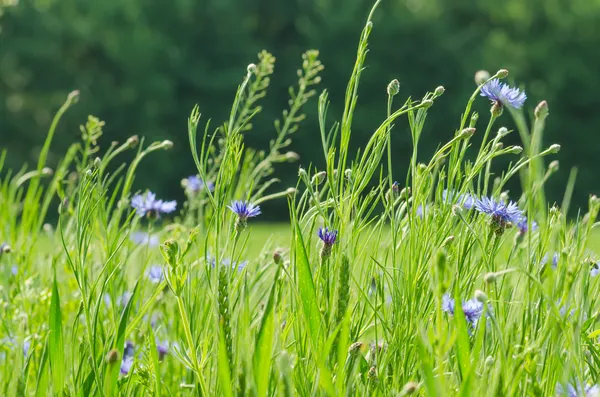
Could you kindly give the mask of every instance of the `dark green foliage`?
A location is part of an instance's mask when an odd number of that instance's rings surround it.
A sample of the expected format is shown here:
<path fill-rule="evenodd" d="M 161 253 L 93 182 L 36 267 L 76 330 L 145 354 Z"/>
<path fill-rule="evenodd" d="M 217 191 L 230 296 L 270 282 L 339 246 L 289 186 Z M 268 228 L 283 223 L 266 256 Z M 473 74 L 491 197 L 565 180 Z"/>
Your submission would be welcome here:
<path fill-rule="evenodd" d="M 71 90 L 81 90 L 81 102 L 62 120 L 50 153 L 50 166 L 55 166 L 79 133 L 78 124 L 92 113 L 107 121 L 100 144 L 105 148 L 114 140 L 123 142 L 133 134 L 149 137 L 149 141 L 168 139 L 175 143 L 173 151 L 158 154 L 138 172 L 134 189 L 152 189 L 162 197 L 183 199 L 179 181 L 196 170 L 188 153 L 185 119 L 196 102 L 205 118 L 212 118 L 214 127 L 225 121 L 237 85 L 246 73 L 246 64 L 257 62 L 256 55 L 264 47 L 278 59 L 262 114 L 253 120 L 254 129 L 246 134 L 247 144 L 266 150 L 275 133 L 273 122 L 287 106 L 287 87 L 296 81 L 292 71 L 300 67 L 300 56 L 307 48 L 319 48 L 325 69 L 319 89 L 328 88 L 331 100 L 330 121 L 341 119 L 344 90 L 356 53 L 357 27 L 362 25 L 372 2 L 359 0 L 257 0 L 253 1 L 227 0 L 119 1 L 45 0 L 24 2 L 0 10 L 0 146 L 9 149 L 8 168 L 19 168 L 25 160 L 32 167 L 36 162 L 53 114 Z M 549 181 L 549 202 L 561 201 L 570 166 L 581 166 L 574 206 L 578 207 L 600 180 L 595 168 L 597 127 L 600 123 L 600 77 L 595 66 L 600 62 L 600 0 L 508 0 L 501 2 L 482 0 L 385 0 L 374 20 L 376 28 L 370 42 L 371 55 L 361 81 L 360 110 L 354 117 L 352 147 L 361 147 L 386 115 L 386 86 L 394 77 L 400 81 L 400 99 L 434 89 L 440 83 L 449 92 L 430 113 L 419 151 L 424 159 L 453 134 L 449 126 L 458 124 L 464 102 L 454 98 L 468 98 L 474 87 L 472 76 L 477 69 L 510 69 L 509 79 L 525 88 L 529 97 L 526 106 L 529 114 L 540 100 L 546 99 L 551 107 L 545 145 L 562 143 L 560 174 Z M 315 99 L 306 108 L 307 117 L 291 144 L 305 167 L 313 160 L 321 166 L 314 139 L 318 139 Z M 409 130 L 398 125 L 392 138 L 397 179 L 402 180 L 411 150 Z M 298 164 L 283 164 L 277 169 L 284 186 L 294 183 Z M 265 217 L 285 217 L 286 201 L 273 202 Z M 488 105 L 482 97 L 475 105 L 480 113 L 488 112 Z M 499 124 L 512 128 L 512 120 L 506 113 Z M 510 186 L 516 196 L 518 185 Z"/>

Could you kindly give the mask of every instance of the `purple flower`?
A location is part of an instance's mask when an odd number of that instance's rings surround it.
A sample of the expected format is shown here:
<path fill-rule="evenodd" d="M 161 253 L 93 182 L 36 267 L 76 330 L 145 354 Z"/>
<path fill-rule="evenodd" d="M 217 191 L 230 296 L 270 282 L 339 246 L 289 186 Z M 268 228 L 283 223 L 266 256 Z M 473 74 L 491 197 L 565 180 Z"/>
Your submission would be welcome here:
<path fill-rule="evenodd" d="M 517 226 L 519 230 L 520 233 L 523 234 L 527 233 L 529 230 L 528 220 L 526 216 L 522 216 L 520 220 L 517 222 Z M 531 223 L 531 230 L 532 232 L 538 230 L 538 223 L 532 220 Z"/>
<path fill-rule="evenodd" d="M 587 385 L 584 387 L 581 383 L 577 384 L 573 384 L 569 383 L 564 388 L 562 384 L 557 384 L 557 387 L 556 387 L 558 395 L 562 396 L 571 397 L 577 397 L 581 396 L 590 397 L 600 397 L 600 387 L 597 385 Z"/>
<path fill-rule="evenodd" d="M 130 240 L 139 245 L 147 245 L 151 247 L 153 247 L 158 246 L 159 242 L 159 238 L 155 235 L 151 235 L 145 232 L 138 231 L 131 234 L 130 239 Z"/>
<path fill-rule="evenodd" d="M 148 277 L 151 282 L 157 284 L 163 281 L 164 279 L 164 274 L 163 267 L 159 265 L 154 265 L 156 266 L 151 266 L 148 272 Z"/>
<path fill-rule="evenodd" d="M 131 203 L 132 206 L 136 211 L 141 218 L 146 215 L 150 216 L 154 216 L 158 217 L 162 213 L 170 213 L 176 210 L 176 201 L 169 201 L 157 200 L 155 194 L 151 192 L 148 192 L 144 195 L 136 195 L 132 198 Z"/>
<path fill-rule="evenodd" d="M 18 269 L 17 265 L 13 265 L 11 268 L 11 272 L 13 276 L 16 276 L 18 273 Z"/>
<path fill-rule="evenodd" d="M 246 201 L 239 201 L 235 200 L 237 201 L 232 201 L 231 205 L 227 206 L 230 210 L 234 212 L 240 219 L 244 221 L 248 218 L 255 217 L 261 214 L 260 207 Z"/>
<path fill-rule="evenodd" d="M 556 269 L 557 268 L 560 257 L 560 256 L 558 252 L 554 252 L 552 256 L 552 269 Z M 541 264 L 542 266 L 546 264 L 548 260 L 548 256 L 546 255 L 545 254 L 541 261 Z"/>
<path fill-rule="evenodd" d="M 195 175 L 193 175 L 183 180 L 184 187 L 190 192 L 196 193 L 205 188 L 212 192 L 215 187 L 214 183 L 210 182 L 205 183 L 203 179 Z"/>
<path fill-rule="evenodd" d="M 122 375 L 126 375 L 130 372 L 131 368 L 133 365 L 134 358 L 132 357 L 125 357 L 124 355 L 120 368 L 120 372 Z"/>
<path fill-rule="evenodd" d="M 462 303 L 462 309 L 464 313 L 465 317 L 467 321 L 471 326 L 475 326 L 477 322 L 482 315 L 484 306 L 483 303 L 474 298 Z M 443 297 L 442 306 L 442 310 L 446 312 L 451 315 L 454 315 L 455 309 L 455 300 L 446 293 Z"/>
<path fill-rule="evenodd" d="M 164 343 L 157 342 L 156 347 L 157 345 L 157 350 L 160 362 L 161 361 L 162 361 L 167 354 L 168 354 L 169 350 L 168 342 L 162 342 Z"/>
<path fill-rule="evenodd" d="M 521 91 L 517 88 L 512 88 L 506 84 L 501 83 L 499 79 L 493 79 L 484 85 L 481 89 L 481 96 L 487 97 L 492 103 L 504 106 L 510 106 L 516 109 L 520 109 L 523 105 L 527 97 L 524 91 Z"/>
<path fill-rule="evenodd" d="M 491 198 L 484 197 L 481 199 L 477 199 L 474 206 L 477 211 L 491 216 L 494 222 L 500 226 L 505 227 L 507 223 L 511 223 L 515 224 L 519 222 L 523 216 L 522 212 L 518 207 L 516 203 L 511 201 L 507 204 L 501 201 L 497 201 Z"/>
<path fill-rule="evenodd" d="M 224 258 L 220 261 L 222 266 L 231 267 L 232 269 L 236 269 L 240 272 L 246 267 L 249 262 L 246 260 L 242 261 L 238 263 L 237 261 L 233 261 L 229 258 Z M 207 263 L 211 265 L 212 268 L 215 268 L 216 264 L 216 258 L 209 254 L 206 258 Z"/>
<path fill-rule="evenodd" d="M 336 243 L 338 232 L 337 230 L 331 230 L 331 231 L 326 227 L 324 228 L 319 228 L 318 232 L 317 233 L 318 237 L 322 240 L 325 245 L 330 246 L 331 246 Z"/>

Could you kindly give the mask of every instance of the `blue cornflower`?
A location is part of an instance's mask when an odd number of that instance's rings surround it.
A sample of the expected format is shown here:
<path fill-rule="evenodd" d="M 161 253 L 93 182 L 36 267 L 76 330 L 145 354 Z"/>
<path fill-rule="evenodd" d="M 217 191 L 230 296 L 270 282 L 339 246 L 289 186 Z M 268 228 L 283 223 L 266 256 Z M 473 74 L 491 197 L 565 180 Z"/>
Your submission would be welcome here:
<path fill-rule="evenodd" d="M 493 79 L 484 85 L 481 89 L 481 96 L 487 97 L 489 100 L 497 106 L 510 106 L 516 109 L 520 109 L 523 105 L 527 97 L 524 91 L 522 91 L 517 88 L 512 88 L 508 85 L 503 83 L 498 79 Z"/>
<path fill-rule="evenodd" d="M 203 179 L 195 175 L 193 175 L 183 180 L 184 187 L 190 192 L 196 193 L 205 188 L 212 192 L 215 187 L 214 183 L 210 182 L 205 183 Z"/>
<path fill-rule="evenodd" d="M 260 207 L 246 201 L 239 201 L 235 200 L 227 207 L 233 212 L 241 219 L 245 220 L 248 218 L 255 217 L 261 214 Z"/>
<path fill-rule="evenodd" d="M 151 192 L 148 192 L 144 195 L 136 195 L 132 198 L 131 203 L 132 207 L 136 210 L 139 216 L 142 217 L 146 215 L 150 216 L 154 216 L 158 217 L 162 213 L 170 213 L 176 210 L 176 201 L 169 201 L 157 200 L 155 194 Z"/>
<path fill-rule="evenodd" d="M 493 225 L 497 227 L 496 232 L 501 232 L 510 224 L 517 224 L 523 216 L 523 212 L 518 207 L 516 203 L 511 201 L 507 204 L 501 201 L 497 201 L 491 198 L 485 197 L 481 199 L 477 199 L 474 206 L 477 211 L 491 216 Z"/>
<path fill-rule="evenodd" d="M 474 327 L 481 316 L 482 315 L 484 306 L 482 302 L 474 298 L 462 303 L 462 309 L 464 313 L 466 319 L 469 324 Z M 447 292 L 443 297 L 442 306 L 442 310 L 450 315 L 454 315 L 455 309 L 455 301 L 450 296 Z"/>
<path fill-rule="evenodd" d="M 467 210 L 472 209 L 475 203 L 474 197 L 469 193 L 464 193 L 466 194 L 461 194 L 456 197 L 458 203 L 462 204 L 463 208 Z M 450 191 L 445 189 L 442 194 L 442 198 L 444 202 L 452 202 L 456 194 L 454 191 Z"/>
<path fill-rule="evenodd" d="M 164 271 L 161 265 L 154 265 L 156 266 L 151 266 L 148 272 L 148 277 L 151 282 L 157 284 L 163 281 L 164 279 Z"/>
<path fill-rule="evenodd" d="M 593 264 L 590 273 L 591 278 L 592 277 L 596 277 L 599 273 L 600 275 L 600 262 L 596 262 L 598 263 Z"/>
<path fill-rule="evenodd" d="M 526 216 L 522 216 L 520 220 L 516 223 L 520 233 L 523 234 L 527 233 L 529 230 L 528 220 Z M 533 232 L 537 230 L 538 226 L 537 222 L 536 222 L 532 220 L 531 223 L 531 231 Z"/>
<path fill-rule="evenodd" d="M 133 364 L 134 358 L 135 349 L 133 344 L 130 340 L 125 343 L 122 362 L 120 367 L 120 371 L 122 375 L 127 375 L 130 371 Z"/>
<path fill-rule="evenodd" d="M 584 387 L 581 383 L 577 384 L 573 384 L 569 383 L 564 388 L 562 384 L 557 384 L 557 392 L 560 396 L 573 397 L 578 397 L 582 395 L 589 397 L 600 397 L 600 387 L 597 385 L 587 385 Z"/>
<path fill-rule="evenodd" d="M 221 265 L 227 267 L 231 267 L 232 269 L 236 269 L 240 272 L 247 266 L 249 262 L 246 260 L 240 262 L 234 261 L 233 261 L 229 258 L 224 258 L 222 259 L 221 260 Z M 210 254 L 205 257 L 207 258 L 206 259 L 207 263 L 211 265 L 211 267 L 215 268 L 216 264 L 216 258 Z"/>
<path fill-rule="evenodd" d="M 338 232 L 337 230 L 331 230 L 331 231 L 326 227 L 324 228 L 319 228 L 318 232 L 317 233 L 318 237 L 322 240 L 325 245 L 329 245 L 330 246 L 336 243 Z"/>
<path fill-rule="evenodd" d="M 158 246 L 159 242 L 159 240 L 158 236 L 154 235 L 150 235 L 149 233 L 139 231 L 131 234 L 130 239 L 130 240 L 139 245 L 147 245 L 151 247 L 153 247 Z"/>

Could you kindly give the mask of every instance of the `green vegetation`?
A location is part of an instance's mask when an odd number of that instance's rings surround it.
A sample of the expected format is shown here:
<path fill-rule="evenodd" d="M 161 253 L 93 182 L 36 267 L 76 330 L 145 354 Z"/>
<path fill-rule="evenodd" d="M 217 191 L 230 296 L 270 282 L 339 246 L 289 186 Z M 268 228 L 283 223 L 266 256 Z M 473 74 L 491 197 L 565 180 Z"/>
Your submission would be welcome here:
<path fill-rule="evenodd" d="M 226 123 L 213 124 L 193 107 L 186 126 L 195 172 L 183 181 L 184 202 L 136 188 L 142 182 L 137 177 L 160 152 L 174 149 L 170 139 L 149 143 L 135 135 L 103 147 L 105 123 L 90 115 L 52 172 L 48 167 L 63 117 L 76 108 L 80 92 L 72 92 L 53 119 L 35 167 L 10 172 L 5 159 L 13 153 L 5 149 L 0 156 L 0 270 L 0 394 L 8 396 L 76 395 L 81 396 L 364 396 L 597 396 L 600 365 L 599 262 L 593 251 L 600 199 L 592 195 L 573 220 L 565 215 L 572 206 L 574 178 L 568 179 L 558 207 L 547 200 L 546 183 L 556 174 L 559 145 L 542 144 L 549 105 L 542 100 L 529 118 L 524 92 L 504 83 L 509 71 L 502 69 L 490 76 L 483 72 L 460 117 L 446 119 L 448 133 L 430 157 L 421 151 L 429 115 L 449 93 L 440 85 L 418 99 L 406 97 L 393 79 L 387 87 L 387 109 L 358 152 L 352 150 L 356 128 L 354 115 L 364 111 L 359 99 L 370 43 L 376 32 L 377 1 L 361 33 L 339 120 L 330 112 L 328 91 L 315 91 L 323 68 L 317 51 L 306 51 L 285 111 L 276 120 L 267 151 L 259 151 L 246 145 L 268 89 L 275 59 L 263 51 L 238 86 Z M 276 169 L 295 157 L 290 152 L 308 100 L 318 95 L 318 126 L 309 137 L 323 167 L 300 167 L 292 187 L 279 188 Z M 407 173 L 394 172 L 393 140 L 400 129 L 407 129 L 413 153 L 405 158 Z M 262 225 L 268 202 L 287 202 L 290 224 Z M 522 188 L 519 196 L 507 191 L 511 183 Z M 503 123 L 511 121 L 518 127 L 513 134 Z M 58 224 L 46 223 L 56 209 Z"/>

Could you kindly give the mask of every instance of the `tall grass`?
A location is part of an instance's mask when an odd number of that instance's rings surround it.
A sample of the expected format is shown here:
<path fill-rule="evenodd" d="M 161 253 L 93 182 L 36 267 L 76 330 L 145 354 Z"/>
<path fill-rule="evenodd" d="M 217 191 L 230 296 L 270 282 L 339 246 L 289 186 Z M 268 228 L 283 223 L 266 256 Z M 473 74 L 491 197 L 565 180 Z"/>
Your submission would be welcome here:
<path fill-rule="evenodd" d="M 98 146 L 104 123 L 91 116 L 82 127 L 81 141 L 73 144 L 53 173 L 45 165 L 59 118 L 79 97 L 71 93 L 52 124 L 35 170 L 14 172 L 2 169 L 6 151 L 0 156 L 0 242 L 1 301 L 0 388 L 1 395 L 154 396 L 182 395 L 331 396 L 353 395 L 506 396 L 595 395 L 600 359 L 598 318 L 598 266 L 590 245 L 600 203 L 594 195 L 574 219 L 566 217 L 575 177 L 569 181 L 562 206 L 548 204 L 543 186 L 558 166 L 545 160 L 561 148 L 543 145 L 543 128 L 549 110 L 543 101 L 531 116 L 508 105 L 493 104 L 489 117 L 470 110 L 485 85 L 508 74 L 504 69 L 480 80 L 461 117 L 446 130 L 448 138 L 428 160 L 420 156 L 419 144 L 427 116 L 445 90 L 441 87 L 397 105 L 404 93 L 395 80 L 388 87 L 387 117 L 375 127 L 367 143 L 355 155 L 350 149 L 353 115 L 359 103 L 359 90 L 377 1 L 360 36 L 356 60 L 346 92 L 342 117 L 336 122 L 328 112 L 328 93 L 322 90 L 317 105 L 325 169 L 300 168 L 297 186 L 277 190 L 276 163 L 298 159 L 288 148 L 303 119 L 304 109 L 316 92 L 321 66 L 317 51 L 306 51 L 286 109 L 274 124 L 273 137 L 266 152 L 245 147 L 244 136 L 252 133 L 252 119 L 261 112 L 260 100 L 267 93 L 276 58 L 264 51 L 250 66 L 236 93 L 228 121 L 214 127 L 195 107 L 188 120 L 189 141 L 197 175 L 183 181 L 187 199 L 173 214 L 165 202 L 143 202 L 145 190 L 134 191 L 136 171 L 152 152 L 171 148 L 171 141 L 148 143 L 134 137 L 105 149 Z M 260 230 L 251 208 L 272 199 L 288 200 L 291 225 L 277 239 L 251 237 Z M 393 173 L 392 162 L 395 125 L 409 125 L 413 148 L 406 176 Z M 504 146 L 503 139 L 510 133 L 501 122 L 514 117 L 523 146 Z M 518 177 L 523 193 L 508 210 L 507 181 Z M 510 166 L 496 175 L 491 165 L 499 156 L 512 156 Z M 136 149 L 135 160 L 114 167 L 122 153 Z M 54 226 L 44 222 L 57 202 L 60 221 Z M 472 145 L 472 136 L 484 136 L 480 146 Z M 486 208 L 485 196 L 498 207 Z M 509 209 L 520 216 L 503 217 Z"/>

